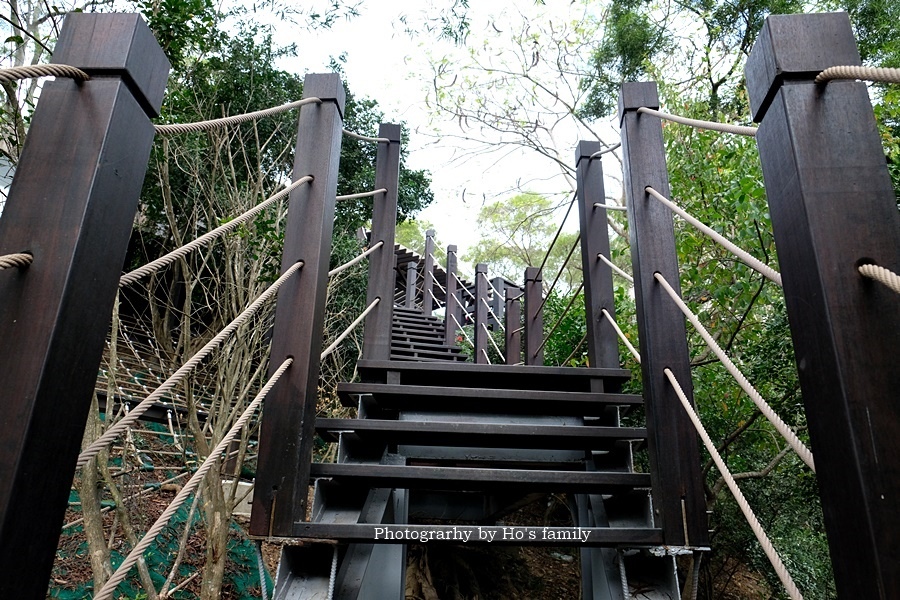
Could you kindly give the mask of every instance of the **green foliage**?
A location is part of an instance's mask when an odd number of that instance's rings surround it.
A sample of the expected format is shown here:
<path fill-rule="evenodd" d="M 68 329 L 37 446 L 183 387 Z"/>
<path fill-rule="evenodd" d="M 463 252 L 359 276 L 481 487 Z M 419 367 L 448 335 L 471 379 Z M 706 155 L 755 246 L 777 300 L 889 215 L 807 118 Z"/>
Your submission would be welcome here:
<path fill-rule="evenodd" d="M 483 262 L 489 264 L 489 273 L 501 275 L 511 281 L 521 281 L 526 267 L 541 265 L 557 230 L 562 216 L 557 210 L 561 205 L 553 205 L 548 198 L 532 193 L 523 193 L 508 199 L 486 205 L 479 211 L 478 224 L 480 239 L 462 258 L 472 264 Z M 563 233 L 552 248 L 543 271 L 544 285 L 549 286 L 563 264 L 576 239 L 577 234 Z M 570 290 L 581 277 L 579 256 L 576 252 L 566 266 L 560 283 Z"/>

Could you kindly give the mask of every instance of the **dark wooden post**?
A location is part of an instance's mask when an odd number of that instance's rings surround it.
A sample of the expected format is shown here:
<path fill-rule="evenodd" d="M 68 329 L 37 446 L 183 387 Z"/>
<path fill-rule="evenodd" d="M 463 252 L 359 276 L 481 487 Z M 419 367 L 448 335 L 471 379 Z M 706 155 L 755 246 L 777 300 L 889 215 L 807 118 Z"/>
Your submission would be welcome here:
<path fill-rule="evenodd" d="M 251 534 L 257 536 L 292 536 L 294 522 L 305 520 L 314 434 L 328 269 L 331 245 L 345 94 L 338 74 L 307 74 L 304 80 L 304 97 L 319 97 L 323 103 L 306 105 L 300 110 L 293 179 L 312 174 L 315 178 L 310 184 L 298 187 L 291 194 L 281 268 L 282 272 L 301 260 L 304 264 L 300 272 L 285 283 L 278 293 L 270 362 L 270 374 L 288 357 L 294 357 L 294 363 L 268 395 L 261 424 L 258 466 L 250 527 Z"/>
<path fill-rule="evenodd" d="M 415 260 L 411 260 L 407 265 L 406 288 L 405 306 L 408 308 L 415 308 L 415 303 L 417 292 L 417 270 L 418 264 Z"/>
<path fill-rule="evenodd" d="M 489 303 L 493 314 L 488 316 L 494 332 L 499 329 L 499 325 L 493 323 L 498 323 L 503 319 L 505 302 L 505 296 L 503 291 L 506 287 L 506 283 L 502 277 L 495 277 L 491 282 L 490 288 L 488 291 L 491 299 Z"/>
<path fill-rule="evenodd" d="M 0 598 L 44 598 L 46 591 L 118 284 L 155 131 L 149 119 L 158 115 L 170 66 L 148 27 L 138 15 L 69 13 L 66 19 L 51 62 L 70 64 L 100 77 L 81 83 L 61 78 L 44 84 L 0 222 L 0 254 L 27 252 L 35 258 L 30 268 L 0 271 L 0 404 L 3 408 L 0 434 Z"/>
<path fill-rule="evenodd" d="M 434 273 L 434 259 L 435 239 L 434 241 L 435 231 L 432 229 L 428 229 L 425 235 L 425 252 L 423 270 L 423 304 L 422 311 L 425 316 L 432 316 L 433 307 Z"/>
<path fill-rule="evenodd" d="M 590 159 L 592 154 L 603 149 L 597 141 L 580 141 L 576 150 L 577 188 L 581 234 L 581 248 L 583 271 L 585 283 L 584 289 L 589 363 L 591 367 L 618 368 L 619 364 L 617 333 L 601 312 L 605 308 L 615 319 L 615 308 L 612 270 L 598 256 L 610 257 L 607 211 L 602 206 L 594 207 L 595 203 L 605 204 L 605 195 L 601 160 Z"/>
<path fill-rule="evenodd" d="M 476 264 L 475 279 L 475 306 L 474 310 L 475 320 L 474 344 L 475 358 L 475 363 L 487 363 L 487 333 L 486 328 L 488 312 L 486 303 L 487 297 L 487 265 L 483 263 Z"/>
<path fill-rule="evenodd" d="M 521 300 L 522 292 L 518 288 L 512 287 L 505 287 L 505 323 L 506 331 L 505 342 L 506 364 L 511 365 L 521 364 L 522 321 L 521 323 Z"/>
<path fill-rule="evenodd" d="M 369 256 L 367 296 L 366 306 L 370 305 L 377 297 L 382 299 L 366 317 L 363 352 L 363 358 L 373 360 L 390 360 L 390 352 L 396 257 L 394 246 L 399 180 L 399 170 L 401 146 L 401 126 L 396 124 L 380 124 L 379 137 L 389 139 L 390 143 L 381 142 L 377 145 L 375 189 L 386 188 L 388 192 L 374 196 L 370 245 L 383 242 L 382 247 Z"/>
<path fill-rule="evenodd" d="M 707 520 L 697 435 L 674 390 L 664 374 L 664 368 L 670 368 L 692 402 L 692 385 L 684 317 L 653 276 L 658 271 L 680 295 L 680 283 L 675 244 L 672 212 L 645 192 L 645 188 L 650 185 L 664 195 L 670 194 L 660 119 L 636 113 L 639 107 L 659 108 L 657 85 L 652 82 L 623 84 L 619 98 L 625 183 L 637 313 L 653 492 L 657 526 L 662 526 L 666 545 L 707 546 L 708 542 Z"/>
<path fill-rule="evenodd" d="M 542 294 L 542 276 L 540 268 L 534 267 L 527 267 L 525 271 L 525 282 L 524 301 L 525 315 L 524 322 L 525 344 L 525 357 L 524 364 L 529 365 L 543 365 L 543 350 L 541 346 L 543 339 Z"/>
<path fill-rule="evenodd" d="M 462 326 L 462 311 L 459 301 L 457 289 L 457 245 L 450 245 L 447 247 L 446 280 L 446 300 L 445 323 L 445 345 L 456 345 L 457 326 L 457 322 Z"/>
<path fill-rule="evenodd" d="M 809 429 L 838 594 L 841 598 L 900 598 L 900 550 L 896 539 L 900 526 L 900 368 L 896 365 L 900 340 L 900 302 L 897 295 L 881 284 L 862 277 L 856 267 L 870 262 L 900 273 L 900 218 L 865 83 L 847 81 L 814 84 L 814 76 L 832 65 L 860 65 L 860 60 L 846 13 L 769 16 L 747 63 L 745 70 L 754 120 L 761 123 L 757 136 Z"/>

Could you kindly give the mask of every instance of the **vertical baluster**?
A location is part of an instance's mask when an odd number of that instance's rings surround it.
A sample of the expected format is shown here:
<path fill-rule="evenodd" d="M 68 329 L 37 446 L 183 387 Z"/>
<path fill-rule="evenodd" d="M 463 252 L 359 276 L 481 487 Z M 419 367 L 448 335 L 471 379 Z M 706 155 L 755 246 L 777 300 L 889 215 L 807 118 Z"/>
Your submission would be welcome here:
<path fill-rule="evenodd" d="M 417 288 L 417 272 L 418 264 L 416 260 L 412 260 L 407 263 L 406 286 L 406 291 L 405 306 L 408 308 L 415 308 L 416 304 Z"/>
<path fill-rule="evenodd" d="M 487 363 L 487 333 L 486 329 L 488 311 L 486 302 L 487 298 L 487 265 L 483 263 L 476 264 L 475 281 L 475 306 L 474 310 L 475 318 L 474 347 L 476 363 Z"/>
<path fill-rule="evenodd" d="M 505 325 L 506 329 L 505 342 L 505 348 L 506 364 L 511 365 L 521 364 L 522 324 L 521 301 L 522 291 L 515 287 L 505 287 Z"/>
<path fill-rule="evenodd" d="M 295 361 L 266 398 L 260 433 L 259 460 L 250 527 L 251 535 L 292 536 L 294 522 L 305 520 L 313 443 L 329 264 L 345 96 L 341 80 L 337 74 L 308 74 L 304 80 L 304 97 L 319 97 L 323 103 L 306 105 L 300 110 L 293 179 L 312 174 L 315 178 L 309 185 L 296 188 L 291 194 L 281 270 L 285 270 L 298 261 L 304 261 L 303 269 L 283 285 L 278 293 L 269 371 L 275 370 L 289 356 Z"/>
<path fill-rule="evenodd" d="M 525 317 L 524 322 L 525 344 L 525 365 L 543 365 L 543 350 L 541 346 L 543 339 L 542 275 L 539 267 L 527 267 L 525 271 L 525 284 L 524 299 Z"/>
<path fill-rule="evenodd" d="M 374 360 L 389 360 L 390 352 L 396 257 L 394 246 L 399 180 L 399 170 L 401 146 L 401 126 L 396 124 L 380 124 L 379 137 L 389 139 L 390 143 L 380 142 L 377 147 L 375 189 L 387 189 L 387 193 L 377 194 L 373 200 L 373 213 L 370 246 L 382 241 L 384 245 L 369 256 L 367 296 L 367 307 L 377 298 L 382 299 L 366 317 L 364 339 L 363 358 Z"/>
<path fill-rule="evenodd" d="M 456 345 L 457 323 L 462 324 L 463 322 L 462 311 L 458 301 L 457 281 L 457 245 L 449 245 L 447 248 L 447 257 L 446 270 L 447 274 L 446 287 L 445 337 L 445 345 Z"/>
<path fill-rule="evenodd" d="M 423 300 L 422 311 L 424 315 L 431 316 L 433 311 L 434 303 L 434 297 L 433 293 L 434 287 L 434 268 L 435 232 L 433 229 L 427 229 L 425 237 L 425 252 L 423 270 Z"/>
<path fill-rule="evenodd" d="M 900 529 L 900 419 L 898 349 L 900 345 L 900 297 L 885 287 L 862 276 L 856 268 L 863 263 L 874 263 L 900 273 L 900 218 L 865 83 L 847 81 L 814 84 L 815 74 L 830 66 L 861 64 L 847 14 L 841 13 L 768 17 L 745 68 L 753 118 L 761 123 L 757 137 L 784 288 L 787 309 L 816 466 L 826 528 L 839 596 L 849 598 L 900 598 L 900 553 L 895 536 Z"/>
<path fill-rule="evenodd" d="M 30 267 L 0 271 L 0 403 L 3 407 L 0 438 L 0 598 L 44 598 L 86 420 L 154 134 L 150 118 L 158 115 L 170 66 L 148 27 L 138 15 L 71 13 L 66 17 L 52 61 L 79 67 L 95 77 L 81 84 L 62 78 L 44 83 L 0 223 L 0 254 L 28 252 L 35 258 Z"/>
<path fill-rule="evenodd" d="M 625 181 L 638 327 L 648 434 L 648 445 L 657 524 L 663 528 L 666 544 L 703 546 L 708 544 L 706 511 L 697 435 L 676 394 L 664 374 L 665 367 L 671 369 L 692 401 L 692 385 L 684 318 L 677 307 L 653 277 L 658 271 L 680 293 L 679 273 L 676 253 L 672 212 L 645 192 L 645 187 L 651 186 L 667 196 L 669 189 L 661 122 L 657 118 L 636 113 L 639 107 L 659 108 L 656 83 L 623 83 L 619 101 Z"/>

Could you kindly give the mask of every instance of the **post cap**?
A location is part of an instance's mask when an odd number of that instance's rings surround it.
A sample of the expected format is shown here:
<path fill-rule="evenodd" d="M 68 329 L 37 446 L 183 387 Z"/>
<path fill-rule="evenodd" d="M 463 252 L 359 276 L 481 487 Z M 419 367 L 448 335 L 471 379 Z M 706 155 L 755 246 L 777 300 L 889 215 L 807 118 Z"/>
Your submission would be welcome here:
<path fill-rule="evenodd" d="M 655 109 L 660 107 L 657 82 L 624 82 L 620 88 L 619 101 L 619 114 L 620 126 L 626 112 L 635 111 L 639 108 L 644 107 Z"/>
<path fill-rule="evenodd" d="M 777 91 L 786 80 L 813 80 L 823 69 L 840 65 L 859 65 L 861 62 L 849 18 L 845 12 L 830 13 L 783 15 L 770 15 L 766 20 L 745 65 L 745 74 L 752 117 L 755 122 L 761 122 Z"/>
<path fill-rule="evenodd" d="M 158 117 L 164 94 L 170 67 L 170 63 L 145 22 L 139 14 L 89 13 L 70 12 L 66 17 L 53 55 L 50 62 L 56 64 L 67 64 L 78 68 L 93 76 L 107 77 L 120 76 L 149 117 Z"/>
<path fill-rule="evenodd" d="M 346 95 L 341 79 L 339 75 L 335 73 L 329 73 L 319 74 L 311 73 L 304 76 L 303 91 L 303 98 L 315 97 L 325 101 L 334 101 L 338 107 L 338 111 L 343 121 L 344 115 Z"/>

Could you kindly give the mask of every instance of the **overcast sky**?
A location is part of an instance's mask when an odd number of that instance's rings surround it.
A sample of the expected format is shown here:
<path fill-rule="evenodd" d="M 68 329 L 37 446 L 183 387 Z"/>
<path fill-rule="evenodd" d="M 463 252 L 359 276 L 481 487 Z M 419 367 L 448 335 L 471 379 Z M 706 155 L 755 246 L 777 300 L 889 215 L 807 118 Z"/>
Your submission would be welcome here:
<path fill-rule="evenodd" d="M 400 3 L 389 0 L 365 0 L 360 7 L 361 15 L 348 21 L 340 20 L 330 29 L 303 34 L 297 39 L 283 40 L 297 43 L 299 58 L 286 62 L 283 67 L 299 73 L 326 71 L 331 58 L 344 54 L 346 79 L 353 93 L 375 99 L 389 120 L 405 120 L 411 131 L 409 166 L 431 170 L 435 203 L 421 214 L 421 218 L 433 223 L 443 244 L 458 244 L 461 256 L 477 239 L 476 216 L 481 204 L 514 195 L 517 185 L 547 195 L 565 190 L 567 186 L 552 163 L 528 151 L 508 152 L 461 161 L 451 159 L 459 154 L 450 142 L 435 141 L 431 136 L 416 133 L 417 129 L 429 132 L 429 115 L 424 100 L 431 76 L 425 54 L 443 51 L 440 43 L 431 36 L 411 39 L 399 17 L 405 13 L 411 22 L 420 19 L 430 2 Z M 473 30 L 481 23 L 504 22 L 504 11 L 543 10 L 553 16 L 564 15 L 573 3 L 569 0 L 548 0 L 541 10 L 522 0 L 494 0 L 490 3 L 472 2 Z M 458 125 L 452 122 L 441 125 L 447 133 L 459 133 Z M 568 229 L 577 226 L 577 219 L 571 219 Z M 570 142 L 574 156 L 575 136 Z M 452 46 L 448 43 L 445 50 L 452 51 Z"/>

